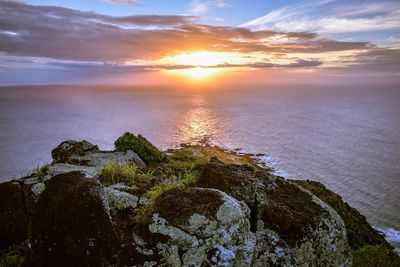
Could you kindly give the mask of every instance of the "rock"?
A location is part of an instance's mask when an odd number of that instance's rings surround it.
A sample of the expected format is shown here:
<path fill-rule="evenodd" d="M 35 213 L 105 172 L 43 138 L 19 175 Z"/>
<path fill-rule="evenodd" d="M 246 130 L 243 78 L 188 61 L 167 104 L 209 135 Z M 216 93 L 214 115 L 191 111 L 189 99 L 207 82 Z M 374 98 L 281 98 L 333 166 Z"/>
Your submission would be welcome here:
<path fill-rule="evenodd" d="M 99 151 L 99 150 L 98 146 L 91 143 L 85 140 L 81 141 L 69 140 L 63 142 L 58 146 L 54 149 L 53 149 L 51 155 L 52 153 L 53 162 L 56 163 L 68 163 L 69 158 L 74 155 L 75 156 L 82 156 L 88 152 L 94 152 Z"/>
<path fill-rule="evenodd" d="M 115 214 L 125 209 L 133 209 L 137 207 L 139 198 L 131 194 L 117 190 L 112 187 L 108 187 L 103 189 L 107 199 L 108 205 L 110 209 L 111 214 Z"/>
<path fill-rule="evenodd" d="M 252 264 L 256 266 L 280 266 L 289 265 L 300 266 L 306 264 L 313 266 L 345 266 L 351 264 L 351 256 L 343 221 L 335 211 L 320 200 L 298 186 L 268 173 L 257 171 L 247 166 L 229 165 L 214 161 L 203 166 L 198 181 L 198 186 L 210 188 L 216 188 L 225 192 L 246 203 L 250 208 L 250 217 L 251 229 L 255 234 L 257 239 Z"/>
<path fill-rule="evenodd" d="M 101 186 L 92 179 L 87 179 L 78 171 L 57 175 L 47 182 L 45 191 L 41 194 L 34 208 L 31 227 L 32 254 L 27 259 L 27 266 L 101 266 L 115 262 L 114 254 L 118 247 L 118 242 L 106 207 L 107 203 L 103 202 Z"/>
<path fill-rule="evenodd" d="M 117 163 L 123 165 L 133 162 L 139 167 L 144 168 L 147 166 L 140 157 L 136 153 L 131 150 L 129 150 L 125 152 L 91 152 L 87 153 L 82 156 L 78 155 L 73 155 L 69 157 L 68 162 L 75 165 L 80 165 L 91 166 L 99 168 L 107 164 L 113 163 Z"/>
<path fill-rule="evenodd" d="M 97 175 L 98 170 L 96 167 L 90 166 L 83 166 L 75 165 L 64 163 L 56 163 L 48 166 L 48 173 L 50 177 L 52 177 L 61 174 L 72 172 L 80 172 L 84 174 L 87 178 L 93 177 Z M 52 179 L 46 179 L 46 181 L 50 180 Z"/>
<path fill-rule="evenodd" d="M 292 181 L 308 190 L 323 201 L 336 210 L 343 220 L 347 229 L 349 244 L 353 249 L 357 249 L 367 245 L 381 245 L 390 249 L 387 245 L 387 243 L 383 236 L 368 223 L 363 215 L 355 209 L 351 207 L 345 202 L 343 201 L 342 197 L 326 188 L 323 184 L 315 181 L 303 180 Z"/>
<path fill-rule="evenodd" d="M 116 164 L 125 165 L 134 162 L 138 166 L 142 168 L 146 167 L 145 163 L 143 162 L 137 154 L 130 150 L 126 152 L 88 152 L 82 155 L 74 154 L 70 154 L 64 163 L 54 163 L 47 166 L 47 172 L 50 177 L 60 174 L 74 171 L 78 171 L 84 173 L 88 177 L 92 177 L 97 176 L 102 167 L 107 164 Z M 46 177 L 46 181 L 50 179 Z"/>
<path fill-rule="evenodd" d="M 241 165 L 225 164 L 215 158 L 209 163 L 205 164 L 202 168 L 197 182 L 197 186 L 207 188 L 214 188 L 225 192 L 244 202 L 251 208 L 261 202 L 265 201 L 265 192 L 266 188 L 272 188 L 276 187 L 275 182 L 276 178 L 267 172 L 257 171 L 253 167 L 246 165 Z"/>
<path fill-rule="evenodd" d="M 30 217 L 26 206 L 24 194 L 23 190 L 20 184 L 16 182 L 6 182 L 0 184 L 0 250 L 6 249 L 8 247 L 12 245 L 19 244 L 24 241 L 28 238 L 28 234 Z"/>
<path fill-rule="evenodd" d="M 140 225 L 136 227 L 135 235 L 137 236 L 135 244 L 136 250 L 140 255 L 141 262 L 135 264 L 144 264 L 152 261 L 158 264 L 164 264 L 172 266 L 200 266 L 208 263 L 214 266 L 250 266 L 255 242 L 255 236 L 250 230 L 250 224 L 248 218 L 248 208 L 232 197 L 218 190 L 197 188 L 189 188 L 185 189 L 175 189 L 164 192 L 157 198 L 151 211 Z M 144 249 L 150 247 L 152 251 Z"/>
<path fill-rule="evenodd" d="M 31 191 L 36 195 L 40 195 L 45 189 L 45 184 L 41 182 L 37 182 L 39 183 L 36 183 L 32 186 Z"/>
<path fill-rule="evenodd" d="M 400 257 L 393 249 L 393 248 L 378 231 L 371 226 L 363 215 L 355 209 L 350 206 L 343 200 L 341 196 L 331 191 L 319 182 L 307 180 L 294 180 L 295 183 L 306 189 L 326 203 L 331 207 L 336 210 L 343 220 L 345 225 L 349 243 L 352 250 L 354 266 L 400 266 Z"/>

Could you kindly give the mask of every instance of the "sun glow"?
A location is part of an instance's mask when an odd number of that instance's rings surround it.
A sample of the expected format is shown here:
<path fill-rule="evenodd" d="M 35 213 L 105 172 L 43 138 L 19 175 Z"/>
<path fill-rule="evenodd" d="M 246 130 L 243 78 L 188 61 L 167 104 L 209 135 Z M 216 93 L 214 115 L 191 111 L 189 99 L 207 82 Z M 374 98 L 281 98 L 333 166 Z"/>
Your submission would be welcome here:
<path fill-rule="evenodd" d="M 240 64 L 241 61 L 240 54 L 234 53 L 220 52 L 216 52 L 198 51 L 200 52 L 187 53 L 183 53 L 176 55 L 167 57 L 163 59 L 163 63 L 179 66 L 179 68 L 177 69 L 166 71 L 170 73 L 181 75 L 189 78 L 194 81 L 202 81 L 206 80 L 215 75 L 226 71 L 225 65 L 230 64 Z"/>

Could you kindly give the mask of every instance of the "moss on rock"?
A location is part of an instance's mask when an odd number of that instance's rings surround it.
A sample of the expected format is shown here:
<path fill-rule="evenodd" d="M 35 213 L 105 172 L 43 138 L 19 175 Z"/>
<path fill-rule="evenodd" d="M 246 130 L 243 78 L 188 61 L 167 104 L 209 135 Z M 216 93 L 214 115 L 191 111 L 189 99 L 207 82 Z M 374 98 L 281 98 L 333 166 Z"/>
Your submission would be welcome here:
<path fill-rule="evenodd" d="M 163 153 L 156 147 L 144 137 L 141 135 L 136 136 L 130 132 L 126 132 L 125 134 L 120 137 L 114 142 L 115 148 L 118 151 L 126 151 L 131 150 L 138 154 L 141 159 L 147 164 L 154 163 L 164 162 L 167 160 L 167 156 Z"/>
<path fill-rule="evenodd" d="M 326 188 L 323 184 L 315 181 L 305 180 L 296 180 L 293 181 L 309 191 L 334 209 L 340 215 L 344 222 L 346 228 L 349 244 L 352 250 L 354 261 L 354 266 L 400 266 L 400 257 L 393 251 L 393 247 L 386 241 L 384 237 L 369 224 L 364 216 L 358 211 L 343 201 L 342 197 Z"/>

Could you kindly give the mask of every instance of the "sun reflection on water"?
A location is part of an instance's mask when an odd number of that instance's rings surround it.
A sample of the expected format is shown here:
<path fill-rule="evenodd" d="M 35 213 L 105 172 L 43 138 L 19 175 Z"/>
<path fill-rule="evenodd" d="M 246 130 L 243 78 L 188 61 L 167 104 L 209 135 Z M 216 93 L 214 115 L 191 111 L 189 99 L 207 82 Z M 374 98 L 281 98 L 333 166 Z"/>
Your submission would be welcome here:
<path fill-rule="evenodd" d="M 208 107 L 204 95 L 197 94 L 192 96 L 190 100 L 190 107 L 188 111 L 184 113 L 178 123 L 178 129 L 174 137 L 176 143 L 179 144 L 183 143 L 188 144 L 209 143 L 213 143 L 218 136 L 221 136 L 220 130 L 218 127 L 218 119 L 213 113 L 212 109 Z"/>

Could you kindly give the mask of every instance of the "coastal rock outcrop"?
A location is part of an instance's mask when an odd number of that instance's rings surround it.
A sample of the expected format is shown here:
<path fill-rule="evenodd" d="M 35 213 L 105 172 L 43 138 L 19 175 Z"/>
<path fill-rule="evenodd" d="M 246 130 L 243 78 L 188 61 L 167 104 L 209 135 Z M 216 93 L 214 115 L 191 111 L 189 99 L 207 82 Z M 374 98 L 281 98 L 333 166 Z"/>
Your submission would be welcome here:
<path fill-rule="evenodd" d="M 52 152 L 54 162 L 37 169 L 29 175 L 17 180 L 0 184 L 0 264 L 6 266 L 100 266 L 352 266 L 352 254 L 358 267 L 363 265 L 365 259 L 379 258 L 373 262 L 385 262 L 394 267 L 399 261 L 387 243 L 367 222 L 363 216 L 345 203 L 341 198 L 318 183 L 307 181 L 290 181 L 274 175 L 268 168 L 262 168 L 247 155 L 242 155 L 209 146 L 186 146 L 177 150 L 170 150 L 168 156 L 149 145 L 146 139 L 128 133 L 118 139 L 119 151 L 100 151 L 97 146 L 85 141 L 65 141 Z"/>

